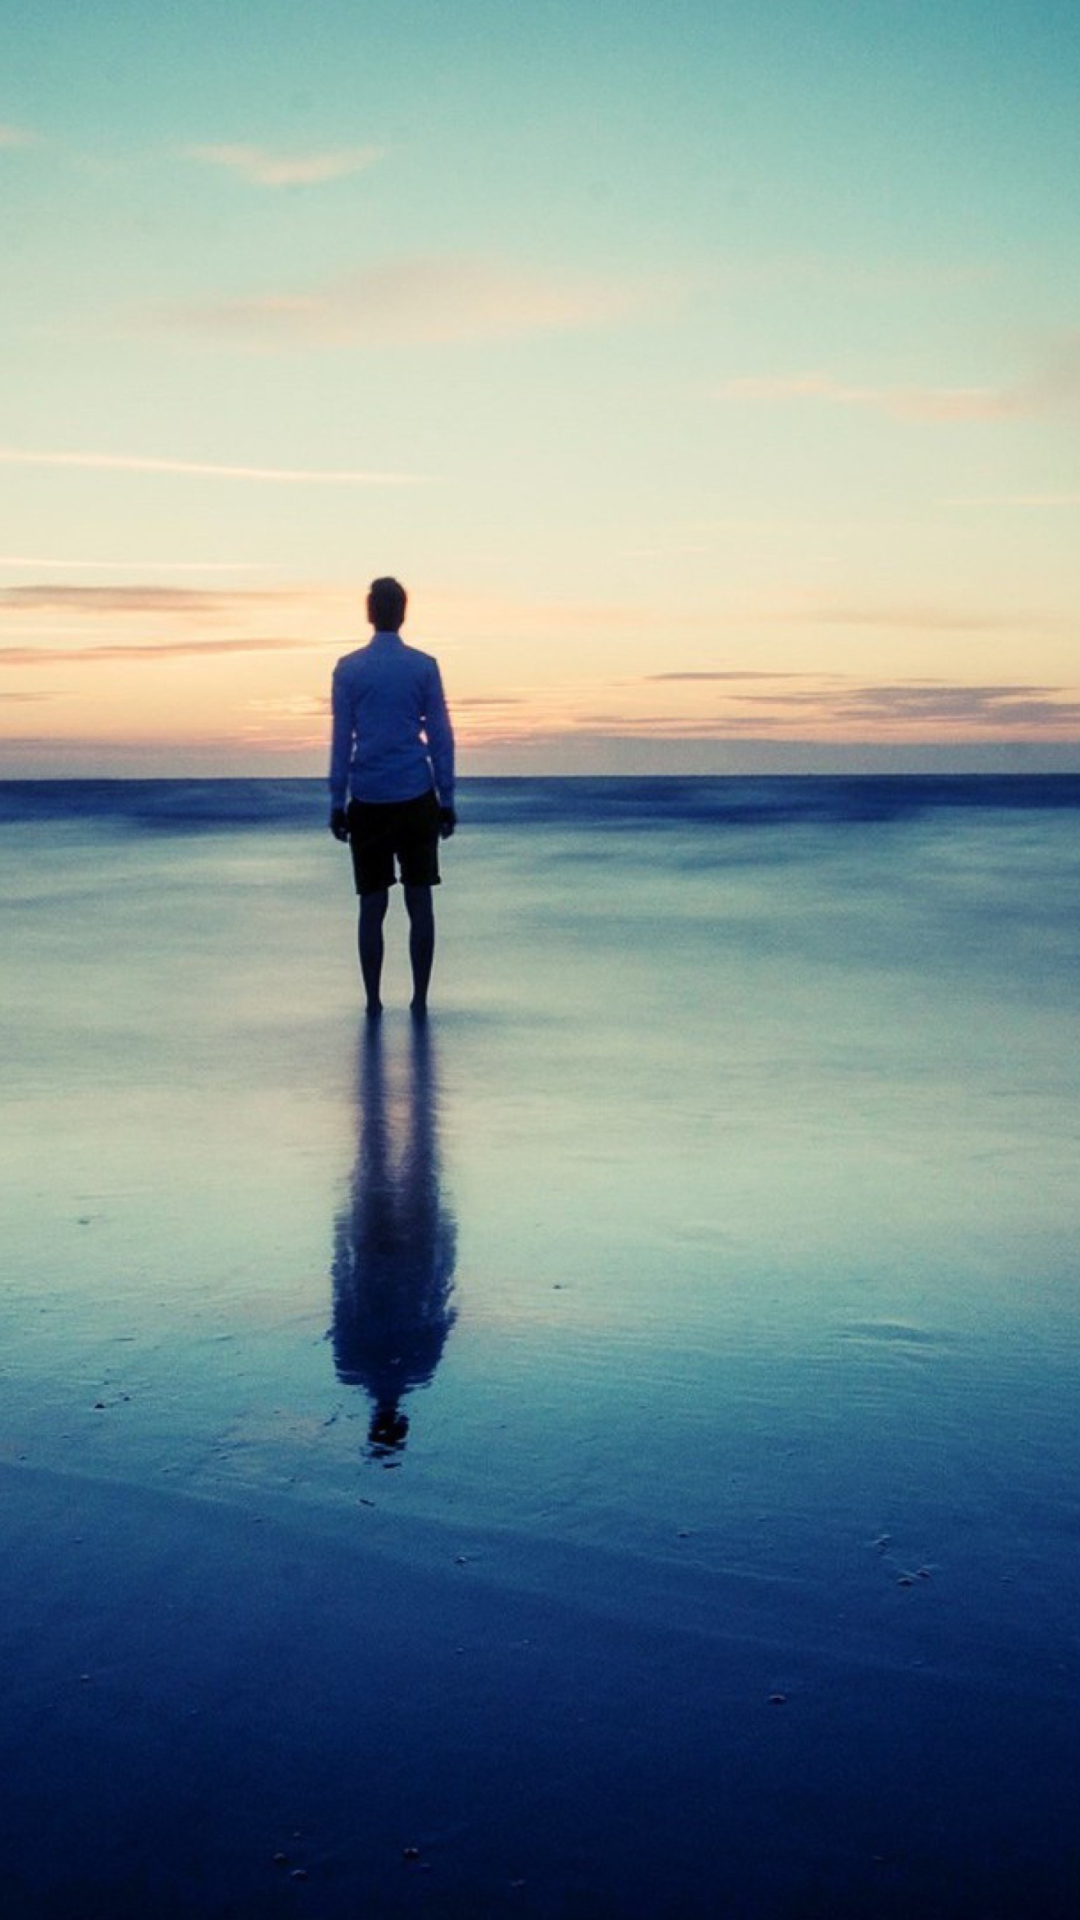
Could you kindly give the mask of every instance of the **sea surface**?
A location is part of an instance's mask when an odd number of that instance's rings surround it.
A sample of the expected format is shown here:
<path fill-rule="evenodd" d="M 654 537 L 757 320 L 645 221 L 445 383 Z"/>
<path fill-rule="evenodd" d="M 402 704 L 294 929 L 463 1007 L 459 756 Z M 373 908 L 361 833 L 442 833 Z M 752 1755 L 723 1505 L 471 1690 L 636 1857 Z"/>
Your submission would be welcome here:
<path fill-rule="evenodd" d="M 592 1812 L 609 1871 L 607 1907 L 577 1838 L 575 1894 L 535 1865 L 515 1911 L 550 1914 L 902 1912 L 910 1899 L 965 1917 L 1034 1887 L 1043 1914 L 1071 1912 L 1080 1856 L 1067 1814 L 1080 1784 L 1080 779 L 1057 777 L 466 780 L 457 835 L 444 846 L 431 1017 L 410 1021 L 403 907 L 392 897 L 382 1023 L 362 1018 L 348 857 L 326 832 L 323 785 L 305 781 L 5 783 L 0 789 L 4 975 L 0 1462 L 68 1496 L 183 1502 L 332 1544 L 346 1533 L 391 1569 L 476 1582 L 485 1602 L 561 1610 L 612 1645 L 623 1634 L 630 1692 L 680 1647 L 701 1673 L 678 1731 L 657 1706 L 651 1741 L 658 1770 L 722 1776 L 725 1819 L 759 1839 L 720 1904 L 708 1868 L 696 1902 L 672 1808 L 661 1813 L 670 1897 L 619 1894 L 613 1852 L 647 1878 L 643 1773 Z M 768 1766 L 739 1775 L 740 1743 L 777 1737 L 802 1743 Z M 783 1872 L 763 1835 L 795 1834 Z M 654 1709 L 639 1691 L 631 1715 L 638 1740 Z M 474 1890 L 460 1911 L 503 1911 Z"/>

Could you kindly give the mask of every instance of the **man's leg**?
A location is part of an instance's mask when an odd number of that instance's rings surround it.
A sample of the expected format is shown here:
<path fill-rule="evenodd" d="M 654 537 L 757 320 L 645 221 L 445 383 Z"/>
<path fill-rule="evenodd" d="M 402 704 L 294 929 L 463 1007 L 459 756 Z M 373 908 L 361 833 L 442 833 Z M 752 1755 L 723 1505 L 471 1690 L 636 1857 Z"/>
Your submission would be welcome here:
<path fill-rule="evenodd" d="M 383 924 L 387 910 L 389 895 L 386 889 L 362 895 L 360 901 L 358 937 L 359 960 L 366 997 L 368 1013 L 372 1015 L 381 1012 L 380 986 L 384 952 Z"/>
<path fill-rule="evenodd" d="M 409 949 L 413 980 L 413 998 L 411 1004 L 413 1012 L 421 1014 L 426 1011 L 428 988 L 432 969 L 435 941 L 435 927 L 431 886 L 406 885 L 404 889 L 405 903 L 410 925 Z"/>

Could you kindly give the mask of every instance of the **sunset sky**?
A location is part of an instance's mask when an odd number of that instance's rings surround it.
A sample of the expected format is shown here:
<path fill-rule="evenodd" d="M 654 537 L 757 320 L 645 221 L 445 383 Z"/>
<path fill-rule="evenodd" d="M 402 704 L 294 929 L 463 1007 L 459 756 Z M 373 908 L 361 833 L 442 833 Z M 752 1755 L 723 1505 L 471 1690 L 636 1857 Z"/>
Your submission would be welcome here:
<path fill-rule="evenodd" d="M 7 773 L 321 773 L 329 675 L 336 656 L 365 637 L 362 596 L 373 574 L 398 573 L 411 592 L 407 638 L 439 654 L 467 772 L 991 765 L 1080 768 L 1080 15 L 1069 0 L 400 0 L 237 0 L 237 4 L 5 0 L 0 99 L 0 717 Z"/>

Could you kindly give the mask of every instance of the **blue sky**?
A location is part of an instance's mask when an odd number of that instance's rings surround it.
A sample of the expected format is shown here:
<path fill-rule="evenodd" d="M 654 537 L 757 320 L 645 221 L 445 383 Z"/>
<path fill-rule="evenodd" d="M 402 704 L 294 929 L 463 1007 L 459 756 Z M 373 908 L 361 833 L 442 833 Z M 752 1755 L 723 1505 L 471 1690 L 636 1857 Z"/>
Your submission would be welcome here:
<path fill-rule="evenodd" d="M 318 771 L 324 759 L 326 681 L 335 656 L 362 635 L 362 590 L 374 573 L 398 572 L 412 592 L 408 637 L 440 653 L 468 769 L 715 766 L 817 762 L 1078 764 L 1080 719 L 1075 550 L 1080 503 L 1080 258 L 1077 251 L 1080 26 L 1074 6 L 877 4 L 439 5 L 72 6 L 7 4 L 0 100 L 3 397 L 0 401 L 0 722 L 12 771 Z"/>

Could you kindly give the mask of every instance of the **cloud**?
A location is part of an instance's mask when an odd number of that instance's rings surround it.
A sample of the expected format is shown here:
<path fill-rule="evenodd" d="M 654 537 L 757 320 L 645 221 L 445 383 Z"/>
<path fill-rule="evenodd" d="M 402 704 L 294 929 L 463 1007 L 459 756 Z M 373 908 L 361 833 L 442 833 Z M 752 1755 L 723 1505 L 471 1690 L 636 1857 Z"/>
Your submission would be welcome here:
<path fill-rule="evenodd" d="M 859 296 L 894 298 L 914 292 L 939 296 L 957 289 L 999 282 L 1004 271 L 997 261 L 974 258 L 945 262 L 916 258 L 840 259 L 831 251 L 827 253 L 806 252 L 726 260 L 708 275 L 708 281 L 727 294 L 764 293 L 784 294 L 808 288 Z"/>
<path fill-rule="evenodd" d="M 248 636 L 243 638 L 94 645 L 83 647 L 30 646 L 0 647 L 0 665 L 33 667 L 60 662 L 79 665 L 184 658 L 205 658 L 213 656 L 308 650 L 327 643 L 307 639 L 281 636 L 255 637 Z"/>
<path fill-rule="evenodd" d="M 1080 701 L 1062 698 L 1063 690 L 1055 687 L 1003 685 L 962 686 L 937 683 L 862 686 L 830 699 L 835 710 L 846 716 L 874 722 L 881 720 L 954 725 L 958 724 L 1013 728 L 1019 724 L 1076 726 L 1080 719 Z"/>
<path fill-rule="evenodd" d="M 174 573 L 213 574 L 275 571 L 261 562 L 226 562 L 167 560 L 159 561 L 102 559 L 45 558 L 38 556 L 0 555 L 0 568 L 16 570 L 38 570 L 87 571 L 112 573 L 155 571 Z"/>
<path fill-rule="evenodd" d="M 1037 509 L 1075 508 L 1080 506 L 1080 492 L 1060 492 L 1056 493 L 1004 495 L 998 496 L 958 496 L 947 498 L 940 503 L 947 507 L 995 507 Z"/>
<path fill-rule="evenodd" d="M 1022 390 L 1029 396 L 1033 411 L 1051 411 L 1063 407 L 1074 409 L 1080 406 L 1080 330 L 1074 330 L 1060 335 L 1052 342 L 1041 363 Z"/>
<path fill-rule="evenodd" d="M 1020 391 L 987 387 L 891 387 L 845 384 L 827 373 L 813 372 L 792 376 L 743 377 L 726 381 L 713 391 L 715 397 L 726 400 L 771 402 L 789 400 L 868 408 L 902 420 L 948 421 L 995 420 L 1012 417 L 1027 410 Z"/>
<path fill-rule="evenodd" d="M 748 682 L 788 680 L 799 677 L 794 674 L 731 670 L 717 671 L 670 671 L 643 676 L 648 683 L 667 682 Z"/>
<path fill-rule="evenodd" d="M 0 123 L 0 150 L 11 150 L 40 144 L 40 136 L 32 130 L 7 123 Z"/>
<path fill-rule="evenodd" d="M 609 710 L 577 711 L 571 725 L 643 738 L 726 739 L 755 734 L 764 738 L 925 742 L 978 739 L 1080 741 L 1080 700 L 1076 686 L 991 683 L 968 685 L 942 681 L 860 682 L 838 675 L 748 675 L 684 676 L 692 681 L 715 677 L 719 683 L 715 700 L 699 699 L 692 710 L 629 712 L 614 702 Z M 655 675 L 637 685 L 683 679 L 683 675 Z M 771 678 L 787 680 L 783 687 L 766 684 Z M 744 687 L 731 686 L 731 679 L 744 680 Z"/>
<path fill-rule="evenodd" d="M 0 447 L 0 465 L 63 468 L 231 479 L 268 483 L 315 485 L 408 485 L 420 483 L 420 476 L 374 471 L 276 468 L 189 461 L 151 456 L 87 452 L 30 450 Z"/>
<path fill-rule="evenodd" d="M 247 700 L 244 711 L 268 716 L 324 720 L 330 711 L 329 695 L 316 695 L 297 694 L 291 695 Z"/>
<path fill-rule="evenodd" d="M 382 157 L 383 150 L 372 145 L 289 155 L 250 144 L 194 145 L 184 150 L 186 157 L 233 173 L 249 184 L 274 189 L 318 185 L 352 176 L 368 168 Z"/>
<path fill-rule="evenodd" d="M 1080 724 L 1080 703 L 1067 688 L 1039 685 L 959 685 L 942 682 L 910 682 L 858 685 L 835 680 L 823 686 L 808 682 L 804 687 L 780 693 L 736 695 L 735 700 L 763 708 L 800 713 L 804 722 L 809 713 L 819 722 L 838 724 L 850 735 L 851 724 L 867 726 L 873 735 L 884 726 L 926 729 L 990 729 L 1015 733 L 1018 727 L 1076 731 Z"/>
<path fill-rule="evenodd" d="M 1016 417 L 1030 411 L 1020 391 L 987 387 L 928 388 L 911 387 L 885 391 L 871 398 L 871 404 L 879 404 L 886 413 L 901 420 L 939 422 L 996 421 Z"/>
<path fill-rule="evenodd" d="M 947 423 L 989 421 L 1072 413 L 1080 409 L 1080 330 L 1059 335 L 1047 345 L 1041 359 L 1026 378 L 995 386 L 888 386 L 847 383 L 824 371 L 732 378 L 713 389 L 713 396 L 722 400 L 766 403 L 791 401 L 870 409 L 899 420 Z"/>
<path fill-rule="evenodd" d="M 726 727 L 741 726 L 742 722 L 735 717 L 722 722 L 713 717 L 660 714 L 629 716 L 621 711 L 583 711 L 573 717 L 572 726 L 574 730 L 581 727 L 636 737 L 649 737 L 658 733 L 665 737 L 694 739 L 722 737 Z"/>
<path fill-rule="evenodd" d="M 45 583 L 0 589 L 0 607 L 23 612 L 74 610 L 94 615 L 107 614 L 141 615 L 147 613 L 216 616 L 235 607 L 292 600 L 299 596 L 292 590 L 244 590 L 216 593 L 195 589 L 140 585 L 99 587 L 61 583 Z"/>
<path fill-rule="evenodd" d="M 306 347 L 345 348 L 404 343 L 412 344 L 508 339 L 534 334 L 595 328 L 619 321 L 654 296 L 658 288 L 600 277 L 547 275 L 504 261 L 478 255 L 413 255 L 378 263 L 308 291 L 282 291 L 166 310 L 152 317 L 155 325 L 228 344 L 267 351 Z"/>
<path fill-rule="evenodd" d="M 993 613 L 982 610 L 964 610 L 928 603 L 832 602 L 811 597 L 804 601 L 774 610 L 770 617 L 780 622 L 930 632 L 967 632 L 1028 630 L 1053 625 L 1044 615 L 1015 612 Z"/>
<path fill-rule="evenodd" d="M 1063 619 L 1043 609 L 1011 606 L 1003 610 L 928 601 L 875 599 L 830 599 L 822 592 L 797 590 L 748 598 L 742 608 L 743 617 L 754 625 L 801 625 L 893 630 L 908 633 L 1006 633 L 1019 636 L 1034 631 L 1056 633 L 1062 631 Z"/>
<path fill-rule="evenodd" d="M 494 696 L 457 696 L 454 701 L 454 712 L 469 711 L 476 709 L 500 709 L 527 704 L 523 695 L 496 695 Z"/>

